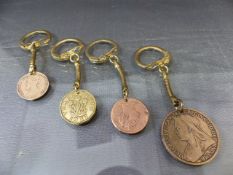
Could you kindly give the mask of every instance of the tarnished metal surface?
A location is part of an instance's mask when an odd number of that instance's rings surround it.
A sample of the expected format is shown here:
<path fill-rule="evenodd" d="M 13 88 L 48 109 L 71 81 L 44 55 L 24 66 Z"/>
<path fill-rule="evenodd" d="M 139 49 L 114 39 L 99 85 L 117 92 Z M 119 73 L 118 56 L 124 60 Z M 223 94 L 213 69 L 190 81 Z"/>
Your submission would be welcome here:
<path fill-rule="evenodd" d="M 232 150 L 233 142 L 232 136 L 233 130 L 233 68 L 233 2 L 229 0 L 197 0 L 193 1 L 179 0 L 124 0 L 68 0 L 64 1 L 56 0 L 36 0 L 32 1 L 0 0 L 0 7 L 0 167 L 0 175 L 7 175 L 75 175 L 104 175 L 108 174 L 161 175 L 209 175 L 218 174 L 225 175 L 232 174 L 233 168 Z M 26 33 L 37 29 L 45 29 L 53 33 L 53 43 L 63 38 L 77 37 L 88 43 L 96 39 L 109 38 L 117 42 L 120 47 L 121 63 L 123 64 L 131 96 L 142 100 L 149 109 L 150 117 L 148 124 L 144 131 L 137 135 L 129 136 L 116 131 L 111 122 L 110 115 L 111 108 L 115 101 L 121 98 L 119 78 L 110 66 L 90 64 L 87 59 L 82 61 L 82 88 L 87 89 L 96 97 L 97 111 L 95 118 L 87 125 L 80 127 L 74 127 L 67 124 L 61 118 L 59 112 L 59 104 L 62 97 L 71 87 L 75 77 L 73 64 L 56 63 L 51 57 L 48 47 L 42 48 L 37 57 L 37 68 L 48 76 L 50 83 L 50 89 L 44 97 L 36 101 L 26 101 L 18 97 L 16 90 L 17 81 L 28 69 L 28 55 L 18 45 L 19 39 Z M 153 44 L 168 49 L 173 55 L 173 60 L 170 67 L 170 76 L 175 94 L 185 101 L 186 105 L 206 113 L 218 127 L 221 134 L 221 147 L 215 160 L 209 164 L 199 167 L 192 167 L 181 163 L 175 160 L 167 153 L 162 144 L 160 136 L 160 128 L 165 115 L 173 109 L 171 105 L 158 72 L 151 74 L 136 67 L 133 54 L 139 47 Z"/>

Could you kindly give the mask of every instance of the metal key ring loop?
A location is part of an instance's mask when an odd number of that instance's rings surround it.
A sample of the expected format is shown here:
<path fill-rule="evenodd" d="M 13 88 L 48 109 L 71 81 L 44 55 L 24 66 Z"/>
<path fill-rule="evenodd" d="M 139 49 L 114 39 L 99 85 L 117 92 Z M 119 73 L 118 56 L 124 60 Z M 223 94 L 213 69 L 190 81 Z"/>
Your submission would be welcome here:
<path fill-rule="evenodd" d="M 95 63 L 103 63 L 107 61 L 108 61 L 109 57 L 114 55 L 118 54 L 118 47 L 117 43 L 111 40 L 106 39 L 102 39 L 100 40 L 96 40 L 92 42 L 89 44 L 88 45 L 85 51 L 86 56 L 87 56 L 90 61 L 90 62 Z M 107 44 L 112 46 L 112 47 L 109 51 L 105 53 L 100 56 L 94 56 L 91 52 L 97 44 Z"/>
<path fill-rule="evenodd" d="M 161 66 L 165 66 L 170 63 L 172 56 L 169 51 L 166 50 L 160 47 L 156 46 L 147 46 L 143 47 L 139 49 L 135 52 L 135 61 L 138 66 L 145 69 L 149 70 L 153 70 L 158 67 Z M 162 55 L 163 55 L 161 59 L 154 61 L 151 63 L 146 64 L 141 61 L 141 54 L 146 51 L 152 51 L 150 50 L 156 51 L 160 53 L 162 53 Z"/>
<path fill-rule="evenodd" d="M 58 61 L 63 61 L 72 60 L 71 56 L 76 55 L 79 59 L 79 53 L 83 50 L 84 46 L 83 42 L 81 40 L 74 38 L 67 38 L 69 39 L 64 39 L 58 42 L 53 46 L 51 50 L 51 54 L 54 59 Z M 59 48 L 64 45 L 68 43 L 73 43 L 77 45 L 73 48 L 67 51 L 61 52 L 63 53 L 58 53 Z"/>
<path fill-rule="evenodd" d="M 19 44 L 22 49 L 27 50 L 31 50 L 31 45 L 34 44 L 35 46 L 35 48 L 37 48 L 48 45 L 48 44 L 51 39 L 51 33 L 45 30 L 36 30 L 38 31 L 33 31 L 26 34 L 21 38 Z M 39 39 L 40 40 L 35 40 L 31 42 L 26 42 L 26 40 L 33 36 L 37 36 L 35 35 L 45 35 L 45 38 Z"/>

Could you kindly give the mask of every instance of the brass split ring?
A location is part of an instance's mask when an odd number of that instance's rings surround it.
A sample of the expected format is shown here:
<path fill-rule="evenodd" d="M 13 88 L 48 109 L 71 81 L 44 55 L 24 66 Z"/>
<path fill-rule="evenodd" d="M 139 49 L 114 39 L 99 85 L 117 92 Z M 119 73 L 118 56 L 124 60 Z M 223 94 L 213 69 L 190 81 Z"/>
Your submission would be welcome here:
<path fill-rule="evenodd" d="M 70 61 L 74 60 L 71 58 L 75 55 L 78 59 L 79 57 L 79 55 L 82 50 L 83 50 L 84 46 L 83 42 L 81 40 L 72 38 L 70 39 L 64 39 L 58 42 L 53 46 L 51 50 L 51 54 L 54 59 L 58 61 L 63 61 L 72 60 Z M 59 53 L 58 51 L 60 47 L 68 43 L 76 43 L 74 44 L 78 45 L 73 48 L 67 51 L 66 51 Z"/>
<path fill-rule="evenodd" d="M 165 66 L 170 63 L 172 56 L 169 51 L 166 50 L 160 47 L 156 46 L 147 46 L 143 47 L 137 50 L 135 54 L 135 60 L 137 65 L 142 68 L 149 70 L 153 70 L 158 67 L 162 67 Z M 161 59 L 154 61 L 151 63 L 146 64 L 141 61 L 141 54 L 146 51 L 150 51 L 152 50 L 156 51 L 158 52 L 163 54 L 161 55 L 163 55 Z"/>
<path fill-rule="evenodd" d="M 114 41 L 106 39 L 102 39 L 100 40 L 96 40 L 90 43 L 87 47 L 85 51 L 85 53 L 89 60 L 93 63 L 103 63 L 107 61 L 108 61 L 109 57 L 113 56 L 118 54 L 118 47 L 117 43 L 114 42 Z M 100 56 L 94 56 L 92 53 L 92 52 L 94 48 L 97 44 L 107 44 L 112 46 L 112 47 L 109 51 L 105 53 Z"/>
<path fill-rule="evenodd" d="M 35 31 L 28 33 L 21 38 L 19 44 L 22 49 L 27 50 L 31 50 L 33 43 L 35 48 L 40 48 L 40 47 L 48 45 L 48 44 L 51 39 L 51 33 L 45 30 L 39 30 Z M 36 40 L 29 42 L 27 41 L 28 39 L 33 37 L 37 35 L 44 35 L 46 36 L 41 39 L 37 40 Z"/>

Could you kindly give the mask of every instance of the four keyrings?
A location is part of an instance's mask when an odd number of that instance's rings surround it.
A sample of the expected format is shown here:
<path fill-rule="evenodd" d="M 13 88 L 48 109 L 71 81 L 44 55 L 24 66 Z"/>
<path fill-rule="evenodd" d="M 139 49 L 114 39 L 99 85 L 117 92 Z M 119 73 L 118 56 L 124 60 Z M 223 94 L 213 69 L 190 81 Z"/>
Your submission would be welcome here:
<path fill-rule="evenodd" d="M 108 66 L 112 66 L 119 76 L 121 87 L 121 97 L 114 103 L 112 108 L 109 113 L 113 126 L 122 133 L 129 134 L 136 134 L 144 130 L 148 123 L 150 114 L 148 109 L 144 103 L 140 100 L 130 96 L 126 77 L 124 67 L 121 62 L 120 47 L 116 42 L 108 39 L 102 39 L 96 40 L 86 45 L 79 38 L 68 38 L 61 40 L 52 46 L 50 53 L 55 62 L 68 62 L 74 66 L 75 70 L 75 76 L 73 84 L 70 91 L 65 94 L 61 99 L 59 109 L 61 117 L 70 124 L 75 125 L 82 125 L 91 121 L 96 112 L 98 102 L 93 94 L 81 86 L 82 82 L 81 76 L 83 59 L 88 59 L 91 64 L 102 64 Z M 219 149 L 220 141 L 218 130 L 214 123 L 204 114 L 197 110 L 184 106 L 183 101 L 174 94 L 169 77 L 169 64 L 172 58 L 171 53 L 165 49 L 155 45 L 149 45 L 138 49 L 134 55 L 135 62 L 138 67 L 150 71 L 157 70 L 161 76 L 166 90 L 174 110 L 167 114 L 161 126 L 161 139 L 165 148 L 170 155 L 181 162 L 191 165 L 202 165 L 207 163 L 214 159 Z M 48 45 L 52 38 L 52 34 L 44 30 L 37 30 L 29 33 L 23 36 L 19 43 L 21 48 L 31 53 L 28 73 L 20 78 L 17 85 L 17 92 L 20 97 L 26 100 L 36 100 L 45 95 L 49 88 L 49 81 L 45 74 L 38 71 L 36 65 L 37 52 L 43 47 Z M 157 59 L 150 63 L 144 63 L 141 58 L 144 53 L 150 51 L 154 51 L 162 54 L 161 58 Z M 95 49 L 103 45 L 107 45 L 111 48 L 107 51 L 98 55 L 95 54 Z"/>

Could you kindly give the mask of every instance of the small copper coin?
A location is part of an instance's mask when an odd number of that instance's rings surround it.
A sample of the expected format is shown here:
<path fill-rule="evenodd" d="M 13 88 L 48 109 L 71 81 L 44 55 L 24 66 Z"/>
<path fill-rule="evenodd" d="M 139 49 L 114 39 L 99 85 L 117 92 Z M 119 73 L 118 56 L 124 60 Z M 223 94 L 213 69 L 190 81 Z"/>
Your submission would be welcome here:
<path fill-rule="evenodd" d="M 112 109 L 111 114 L 111 119 L 114 126 L 120 131 L 124 133 L 131 134 L 135 134 L 143 130 L 146 126 L 148 122 L 149 117 L 149 113 L 148 110 L 144 104 L 139 100 L 132 98 L 128 98 L 126 102 L 123 98 L 115 103 Z"/>
<path fill-rule="evenodd" d="M 74 90 L 66 94 L 61 101 L 60 106 L 60 112 L 63 119 L 67 122 L 73 125 L 81 125 L 90 121 L 93 117 L 96 111 L 96 101 L 94 97 L 91 93 L 86 90 L 84 90 L 78 89 L 80 90 Z"/>
<path fill-rule="evenodd" d="M 43 96 L 47 91 L 49 87 L 49 83 L 48 79 L 44 74 L 39 72 L 36 72 L 32 75 L 29 73 L 25 75 L 20 78 L 17 84 L 17 92 L 20 97 L 26 100 L 35 100 Z"/>
<path fill-rule="evenodd" d="M 184 109 L 182 113 L 178 111 L 174 111 L 168 114 L 162 125 L 161 132 L 162 141 L 167 151 L 176 159 L 184 163 L 191 165 L 202 165 L 207 163 L 211 161 L 216 155 L 218 151 L 219 147 L 219 135 L 217 129 L 210 119 L 209 119 L 203 114 L 196 110 L 190 109 Z"/>

